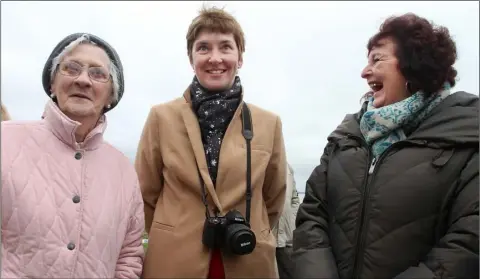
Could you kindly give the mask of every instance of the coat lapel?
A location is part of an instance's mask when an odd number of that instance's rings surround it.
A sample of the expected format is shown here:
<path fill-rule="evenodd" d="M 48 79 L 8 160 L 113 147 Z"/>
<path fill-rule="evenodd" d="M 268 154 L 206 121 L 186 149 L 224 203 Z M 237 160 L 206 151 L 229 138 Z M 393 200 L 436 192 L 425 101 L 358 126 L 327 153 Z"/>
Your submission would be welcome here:
<path fill-rule="evenodd" d="M 220 149 L 218 170 L 217 173 L 217 185 L 221 185 L 224 181 L 229 170 L 225 169 L 226 164 L 222 164 L 231 151 L 229 147 L 229 144 L 235 143 L 235 138 L 239 136 L 243 138 L 241 128 L 237 130 L 237 125 L 241 125 L 241 114 L 243 103 L 243 99 L 239 104 L 225 132 Z"/>
<path fill-rule="evenodd" d="M 222 208 L 217 195 L 211 179 L 209 173 L 201 137 L 201 133 L 197 118 L 194 113 L 191 107 L 190 88 L 187 88 L 184 94 L 184 97 L 186 101 L 182 108 L 182 117 L 186 128 L 190 143 L 192 147 L 197 165 L 200 171 L 201 175 L 206 187 L 207 193 L 211 198 L 217 208 L 221 213 Z"/>

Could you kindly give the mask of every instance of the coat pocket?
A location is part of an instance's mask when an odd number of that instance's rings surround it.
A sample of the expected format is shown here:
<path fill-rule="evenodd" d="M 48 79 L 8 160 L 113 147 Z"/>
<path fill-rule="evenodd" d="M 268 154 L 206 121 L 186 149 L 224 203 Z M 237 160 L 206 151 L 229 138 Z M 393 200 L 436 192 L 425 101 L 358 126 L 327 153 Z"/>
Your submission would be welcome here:
<path fill-rule="evenodd" d="M 152 226 L 152 228 L 164 231 L 174 231 L 175 227 L 167 224 L 162 223 L 155 221 L 153 221 Z"/>
<path fill-rule="evenodd" d="M 441 150 L 436 156 L 432 158 L 431 163 L 434 168 L 439 169 L 440 169 L 447 164 L 452 157 L 454 153 L 455 149 L 450 149 L 446 150 Z"/>
<path fill-rule="evenodd" d="M 271 233 L 271 229 L 269 228 L 261 230 L 261 232 L 260 233 L 264 240 L 269 240 L 270 238 Z"/>

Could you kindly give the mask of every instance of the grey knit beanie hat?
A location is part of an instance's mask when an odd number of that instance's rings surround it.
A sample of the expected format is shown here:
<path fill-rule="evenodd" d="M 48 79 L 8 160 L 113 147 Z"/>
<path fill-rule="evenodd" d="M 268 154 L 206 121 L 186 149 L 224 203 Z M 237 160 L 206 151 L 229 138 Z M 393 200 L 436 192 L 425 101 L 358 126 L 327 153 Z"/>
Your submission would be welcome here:
<path fill-rule="evenodd" d="M 117 101 L 111 104 L 109 108 L 104 110 L 104 113 L 114 108 L 118 103 L 123 96 L 124 88 L 124 82 L 123 67 L 120 59 L 116 51 L 112 46 L 102 39 L 94 35 L 87 33 L 75 33 L 66 37 L 57 44 L 48 58 L 44 67 L 42 75 L 42 81 L 44 89 L 47 95 L 50 96 L 51 79 L 50 75 L 53 62 L 53 59 L 61 53 L 64 49 L 64 48 L 77 39 L 82 36 L 86 36 L 88 40 L 93 42 L 104 50 L 107 54 L 118 70 L 118 81 L 119 85 L 118 92 L 118 97 Z"/>

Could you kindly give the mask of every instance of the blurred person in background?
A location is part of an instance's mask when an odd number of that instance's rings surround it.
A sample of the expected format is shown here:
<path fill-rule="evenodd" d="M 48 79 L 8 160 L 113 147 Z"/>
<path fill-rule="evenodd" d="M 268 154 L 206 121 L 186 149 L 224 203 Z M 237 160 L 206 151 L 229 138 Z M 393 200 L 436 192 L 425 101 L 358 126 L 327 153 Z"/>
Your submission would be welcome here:
<path fill-rule="evenodd" d="M 287 163 L 287 184 L 286 195 L 283 212 L 277 225 L 274 229 L 274 234 L 277 240 L 276 257 L 279 276 L 280 279 L 294 278 L 293 269 L 293 263 L 291 259 L 293 235 L 293 232 L 295 228 L 295 221 L 300 201 L 294 177 L 294 171 L 290 164 Z"/>
<path fill-rule="evenodd" d="M 361 74 L 373 91 L 366 95 L 362 108 L 358 113 L 348 115 L 329 137 L 320 165 L 316 167 L 307 182 L 305 198 L 299 208 L 294 235 L 295 278 L 479 278 L 479 160 L 478 153 L 479 141 L 478 96 L 464 92 L 453 92 L 457 72 L 453 66 L 457 58 L 456 46 L 447 28 L 435 25 L 426 19 L 413 14 L 389 17 L 367 44 L 368 62 Z"/>
<path fill-rule="evenodd" d="M 1 121 L 4 121 L 11 120 L 10 114 L 9 114 L 7 109 L 6 108 L 2 102 L 1 105 Z"/>
<path fill-rule="evenodd" d="M 277 278 L 275 259 L 276 239 L 271 230 L 279 219 L 283 208 L 286 186 L 286 158 L 282 132 L 282 124 L 279 116 L 243 101 L 244 91 L 238 72 L 243 64 L 245 41 L 242 29 L 234 17 L 222 9 L 204 7 L 190 25 L 186 36 L 188 57 L 195 74 L 193 79 L 181 97 L 163 104 L 155 105 L 151 110 L 146 121 L 137 150 L 136 165 L 145 205 L 145 218 L 149 241 L 143 273 L 143 278 Z"/>
<path fill-rule="evenodd" d="M 45 107 L 42 121 L 2 121 L 1 145 L 2 191 L 1 199 L 2 225 L 1 278 L 137 278 L 141 275 L 144 253 L 141 241 L 144 228 L 143 204 L 135 170 L 128 158 L 104 140 L 103 135 L 107 125 L 105 113 L 114 108 L 122 98 L 124 87 L 123 68 L 118 54 L 107 42 L 92 34 L 76 33 L 66 37 L 56 45 L 46 62 L 42 77 L 44 90 L 50 98 Z"/>

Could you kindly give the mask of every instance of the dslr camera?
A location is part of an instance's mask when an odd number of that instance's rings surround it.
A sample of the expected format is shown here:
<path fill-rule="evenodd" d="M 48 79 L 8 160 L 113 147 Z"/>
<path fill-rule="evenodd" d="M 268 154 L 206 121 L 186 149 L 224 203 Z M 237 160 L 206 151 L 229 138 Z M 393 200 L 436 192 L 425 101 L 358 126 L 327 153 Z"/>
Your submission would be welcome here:
<path fill-rule="evenodd" d="M 256 238 L 248 223 L 239 211 L 235 210 L 231 210 L 224 216 L 215 216 L 206 218 L 204 226 L 202 240 L 204 245 L 211 249 L 221 249 L 229 254 L 238 255 L 244 255 L 252 253 L 256 245 Z"/>

